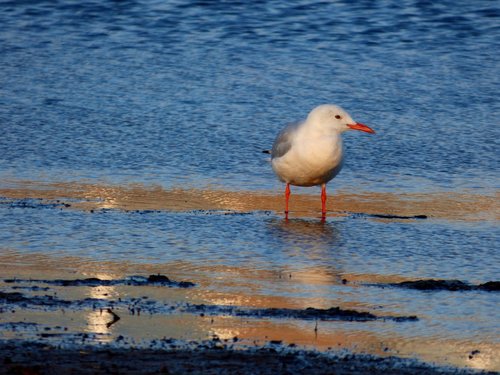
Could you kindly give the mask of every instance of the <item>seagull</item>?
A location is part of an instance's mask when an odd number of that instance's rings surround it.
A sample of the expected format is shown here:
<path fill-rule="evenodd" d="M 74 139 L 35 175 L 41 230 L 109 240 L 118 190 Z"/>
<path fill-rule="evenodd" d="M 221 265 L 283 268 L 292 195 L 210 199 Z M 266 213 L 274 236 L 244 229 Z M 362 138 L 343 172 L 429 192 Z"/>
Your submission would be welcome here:
<path fill-rule="evenodd" d="M 361 123 L 355 122 L 345 110 L 338 106 L 331 104 L 326 104 L 315 107 L 308 115 L 305 121 L 288 124 L 278 135 L 270 151 L 272 168 L 279 179 L 286 184 L 285 191 L 285 219 L 288 219 L 290 190 L 290 185 L 307 187 L 321 185 L 322 218 L 323 222 L 326 217 L 326 184 L 340 172 L 343 162 L 343 148 L 341 134 L 349 130 L 357 130 L 369 133 L 376 133 L 373 129 Z"/>

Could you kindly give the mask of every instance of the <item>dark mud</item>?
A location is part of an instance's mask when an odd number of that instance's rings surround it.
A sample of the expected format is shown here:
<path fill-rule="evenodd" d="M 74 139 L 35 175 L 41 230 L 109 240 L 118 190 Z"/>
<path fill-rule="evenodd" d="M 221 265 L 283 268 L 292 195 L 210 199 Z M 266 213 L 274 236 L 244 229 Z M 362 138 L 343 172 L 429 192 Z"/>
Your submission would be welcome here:
<path fill-rule="evenodd" d="M 345 212 L 348 214 L 352 217 L 355 218 L 377 218 L 381 219 L 408 220 L 423 219 L 427 219 L 428 217 L 429 216 L 423 214 L 413 215 L 406 215 L 386 214 L 366 213 L 358 212 L 360 213 L 355 213 Z"/>
<path fill-rule="evenodd" d="M 134 286 L 153 286 L 151 285 L 185 288 L 193 287 L 197 284 L 187 281 L 174 281 L 163 275 L 150 275 L 149 277 L 139 276 L 131 276 L 123 279 L 105 280 L 97 278 L 76 279 L 70 280 L 63 279 L 47 280 L 25 279 L 4 279 L 4 283 L 39 283 L 51 285 L 67 287 L 76 286 L 85 286 L 90 287 L 123 285 Z"/>
<path fill-rule="evenodd" d="M 33 198 L 15 199 L 11 199 L 3 197 L 0 197 L 0 205 L 5 205 L 11 208 L 15 208 L 48 209 L 60 209 L 67 208 L 71 207 L 71 204 L 59 200 L 51 201 L 46 200 L 42 198 Z"/>
<path fill-rule="evenodd" d="M 39 325 L 37 323 L 20 321 L 18 322 L 12 322 L 0 323 L 0 329 L 3 330 L 7 330 L 14 331 L 21 330 L 25 331 L 32 330 L 38 330 Z"/>
<path fill-rule="evenodd" d="M 111 299 L 89 298 L 71 300 L 61 299 L 54 295 L 32 296 L 27 296 L 18 292 L 0 292 L 0 312 L 5 309 L 16 307 L 25 309 L 42 310 L 46 311 L 50 310 L 65 309 L 81 310 L 82 309 L 101 310 L 101 313 L 110 309 L 122 309 L 129 312 L 132 315 L 144 313 L 152 314 L 169 314 L 178 312 L 181 307 L 180 305 L 171 305 L 150 299 L 146 296 L 139 298 L 125 298 Z"/>
<path fill-rule="evenodd" d="M 500 291 L 500 281 L 491 281 L 484 283 L 477 286 L 476 289 L 480 290 L 489 291 Z"/>
<path fill-rule="evenodd" d="M 0 303 L 3 305 L 2 308 L 6 308 L 9 304 L 12 305 L 17 305 L 23 307 L 35 306 L 54 307 L 67 307 L 73 304 L 73 301 L 63 300 L 59 299 L 53 296 L 48 295 L 42 296 L 25 296 L 24 294 L 17 292 L 0 292 Z M 86 301 L 84 300 L 79 302 Z"/>
<path fill-rule="evenodd" d="M 269 308 L 259 309 L 231 306 L 196 304 L 179 304 L 173 305 L 164 303 L 147 298 L 120 298 L 116 300 L 106 300 L 95 298 L 88 298 L 76 300 L 64 300 L 51 295 L 37 296 L 27 296 L 18 292 L 0 292 L 0 302 L 5 309 L 11 306 L 19 306 L 23 308 L 43 308 L 102 309 L 106 309 L 115 318 L 114 323 L 119 320 L 111 309 L 126 309 L 132 314 L 138 313 L 159 314 L 185 313 L 217 316 L 224 315 L 260 318 L 294 319 L 305 320 L 331 320 L 354 321 L 362 322 L 380 320 L 390 320 L 400 322 L 409 322 L 418 320 L 417 316 L 378 316 L 371 313 L 334 307 L 327 309 L 308 308 L 304 309 Z"/>
<path fill-rule="evenodd" d="M 413 316 L 378 316 L 368 312 L 361 312 L 354 310 L 342 309 L 339 307 L 334 307 L 327 309 L 320 309 L 309 307 L 305 309 L 270 308 L 260 309 L 245 309 L 240 307 L 230 306 L 202 305 L 188 305 L 184 311 L 194 313 L 202 314 L 221 315 L 242 316 L 249 317 L 289 319 L 312 320 L 331 320 L 354 321 L 362 322 L 380 320 L 391 320 L 400 322 L 413 321 L 417 321 L 419 317 Z"/>
<path fill-rule="evenodd" d="M 103 304 L 103 303 L 107 306 L 114 303 L 112 302 L 94 298 L 88 298 L 80 300 L 64 300 L 51 295 L 37 296 L 27 296 L 18 292 L 0 292 L 0 302 L 2 305 L 0 311 L 10 306 L 18 306 L 24 308 L 44 307 L 49 308 L 86 308 L 91 307 L 96 308 Z"/>
<path fill-rule="evenodd" d="M 128 348 L 118 348 L 108 345 L 97 348 L 83 345 L 75 347 L 63 348 L 40 343 L 24 342 L 20 341 L 0 342 L 0 374 L 127 374 L 265 374 L 342 374 L 407 375 L 411 374 L 438 375 L 494 374 L 464 369 L 437 367 L 414 360 L 403 359 L 395 357 L 380 357 L 347 353 L 322 353 L 286 347 L 276 343 L 264 347 L 236 349 L 227 344 L 216 341 L 191 342 L 183 345 L 174 340 L 164 340 L 164 347 L 160 349 Z"/>
<path fill-rule="evenodd" d="M 500 281 L 491 281 L 477 285 L 472 285 L 462 281 L 458 280 L 426 279 L 427 280 L 406 281 L 398 283 L 385 284 L 394 287 L 398 287 L 402 288 L 426 291 L 438 291 L 442 290 L 449 291 L 470 291 L 474 290 L 495 292 L 493 291 L 500 291 Z"/>

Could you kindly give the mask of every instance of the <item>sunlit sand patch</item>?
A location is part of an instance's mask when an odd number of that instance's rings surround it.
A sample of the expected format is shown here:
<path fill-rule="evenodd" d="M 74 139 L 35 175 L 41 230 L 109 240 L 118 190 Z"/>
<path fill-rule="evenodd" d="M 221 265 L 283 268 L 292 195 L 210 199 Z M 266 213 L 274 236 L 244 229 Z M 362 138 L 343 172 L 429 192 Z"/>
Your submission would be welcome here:
<path fill-rule="evenodd" d="M 5 331 L 11 338 L 36 336 L 40 333 L 60 332 L 53 327 L 69 327 L 63 334 L 80 333 L 97 334 L 99 342 L 115 342 L 121 336 L 145 343 L 165 337 L 187 340 L 211 339 L 214 335 L 223 340 L 238 337 L 237 344 L 250 345 L 268 345 L 271 340 L 281 341 L 285 347 L 290 344 L 323 350 L 344 348 L 383 356 L 418 357 L 424 360 L 443 364 L 475 367 L 481 369 L 498 369 L 500 365 L 494 353 L 498 352 L 500 346 L 494 342 L 479 342 L 474 339 L 431 337 L 406 337 L 386 328 L 379 322 L 353 322 L 317 321 L 288 319 L 245 317 L 223 314 L 149 313 L 133 314 L 118 304 L 115 311 L 122 318 L 116 324 L 108 325 L 112 318 L 105 310 L 85 308 L 60 310 L 26 309 L 16 308 L 16 313 L 5 311 L 0 322 L 15 322 L 23 320 L 40 324 L 40 330 L 32 333 L 20 330 L 16 332 Z M 201 263 L 178 262 L 170 264 L 139 264 L 131 262 L 103 261 L 94 263 L 85 258 L 20 253 L 14 250 L 0 249 L 0 272 L 2 279 L 11 277 L 36 279 L 98 277 L 102 279 L 115 279 L 138 273 L 155 274 L 161 272 L 175 279 L 189 279 L 197 283 L 196 287 L 187 289 L 152 287 L 132 287 L 124 285 L 113 287 L 61 287 L 50 285 L 51 292 L 42 291 L 40 295 L 57 293 L 56 298 L 74 300 L 90 297 L 109 301 L 147 296 L 147 300 L 172 305 L 185 303 L 256 308 L 328 308 L 335 305 L 385 315 L 392 314 L 387 308 L 381 311 L 355 300 L 357 282 L 391 282 L 408 280 L 401 276 L 360 274 L 356 275 L 330 268 L 304 268 L 300 270 L 256 270 L 250 265 L 243 267 Z M 307 297 L 289 298 L 279 291 L 301 284 L 328 285 L 345 289 L 352 297 L 344 301 Z M 12 284 L 0 283 L 1 290 L 11 292 Z M 263 290 L 262 285 L 273 285 L 278 291 Z M 41 330 L 46 326 L 53 328 L 49 331 Z M 342 286 L 342 278 L 350 281 Z M 393 324 L 418 324 L 413 322 Z M 21 291 L 26 294 L 38 294 Z"/>
<path fill-rule="evenodd" d="M 47 332 L 41 328 L 47 327 L 49 334 L 60 334 L 52 338 L 56 344 L 66 343 L 64 335 L 88 333 L 91 341 L 119 343 L 124 337 L 133 342 L 147 346 L 150 340 L 161 340 L 167 338 L 186 340 L 205 340 L 213 337 L 235 343 L 233 339 L 237 338 L 236 345 L 268 345 L 275 341 L 279 347 L 292 344 L 302 347 L 319 350 L 340 349 L 345 348 L 360 353 L 385 356 L 390 355 L 419 359 L 444 365 L 467 366 L 490 370 L 498 369 L 499 363 L 496 354 L 500 346 L 494 342 L 479 342 L 473 339 L 442 338 L 429 336 L 417 337 L 404 337 L 400 333 L 379 329 L 374 325 L 381 322 L 367 323 L 273 318 L 253 316 L 245 317 L 222 314 L 192 314 L 177 313 L 131 314 L 120 305 L 113 310 L 122 318 L 115 325 L 109 326 L 111 318 L 105 309 L 67 309 L 63 312 L 25 309 L 16 308 L 15 312 L 6 311 L 0 320 L 0 331 L 11 339 L 36 339 Z M 20 318 L 39 326 L 34 332 L 21 329 L 11 330 L 1 327 L 1 322 L 18 322 Z M 43 342 L 48 343 L 48 338 L 44 337 Z M 96 340 L 91 338 L 97 334 Z"/>
<path fill-rule="evenodd" d="M 0 189 L 0 196 L 13 199 L 36 198 L 52 201 L 70 201 L 72 209 L 91 210 L 107 209 L 130 210 L 199 211 L 243 212 L 272 211 L 278 213 L 283 211 L 284 203 L 282 195 L 278 193 L 265 191 L 240 191 L 177 189 L 166 190 L 159 186 L 145 186 L 137 184 L 131 184 L 123 186 L 64 182 L 58 183 L 49 183 L 22 181 Z M 350 192 L 340 191 L 331 195 L 327 203 L 329 216 L 347 215 L 359 213 L 369 215 L 393 215 L 407 217 L 422 215 L 439 219 L 474 221 L 499 219 L 499 191 L 490 195 L 450 192 L 424 193 Z M 320 216 L 320 202 L 318 194 L 293 193 L 290 204 L 291 210 L 290 218 L 315 217 Z"/>

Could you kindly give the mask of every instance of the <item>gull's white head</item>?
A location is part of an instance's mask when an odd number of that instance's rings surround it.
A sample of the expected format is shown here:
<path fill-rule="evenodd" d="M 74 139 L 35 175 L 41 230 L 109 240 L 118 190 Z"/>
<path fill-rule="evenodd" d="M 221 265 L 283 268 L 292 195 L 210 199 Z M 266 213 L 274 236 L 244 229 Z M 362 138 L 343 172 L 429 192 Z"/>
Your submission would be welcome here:
<path fill-rule="evenodd" d="M 315 107 L 309 114 L 307 118 L 307 123 L 319 130 L 323 132 L 329 133 L 333 132 L 338 133 L 342 133 L 348 130 L 358 130 L 370 133 L 375 133 L 374 130 L 363 124 L 355 122 L 347 112 L 340 107 L 332 104 L 326 104 Z"/>

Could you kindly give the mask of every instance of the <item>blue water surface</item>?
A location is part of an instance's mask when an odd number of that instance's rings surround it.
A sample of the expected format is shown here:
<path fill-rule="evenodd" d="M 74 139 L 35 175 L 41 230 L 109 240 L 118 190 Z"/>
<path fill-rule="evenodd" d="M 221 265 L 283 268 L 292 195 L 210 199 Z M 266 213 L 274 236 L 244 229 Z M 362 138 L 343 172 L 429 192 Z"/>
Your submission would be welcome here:
<path fill-rule="evenodd" d="M 263 1 L 241 2 L 144 0 L 140 1 L 1 1 L 0 11 L 0 178 L 50 181 L 97 180 L 116 182 L 132 181 L 165 186 L 223 186 L 229 189 L 274 189 L 279 186 L 262 154 L 285 123 L 304 118 L 312 107 L 324 103 L 336 103 L 347 109 L 356 120 L 376 128 L 377 135 L 347 134 L 347 163 L 334 185 L 347 189 L 405 191 L 482 189 L 489 190 L 499 187 L 497 173 L 500 105 L 498 99 L 499 84 L 500 10 L 497 2 L 488 1 L 334 1 Z"/>

